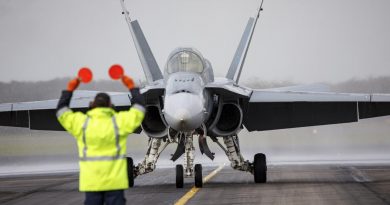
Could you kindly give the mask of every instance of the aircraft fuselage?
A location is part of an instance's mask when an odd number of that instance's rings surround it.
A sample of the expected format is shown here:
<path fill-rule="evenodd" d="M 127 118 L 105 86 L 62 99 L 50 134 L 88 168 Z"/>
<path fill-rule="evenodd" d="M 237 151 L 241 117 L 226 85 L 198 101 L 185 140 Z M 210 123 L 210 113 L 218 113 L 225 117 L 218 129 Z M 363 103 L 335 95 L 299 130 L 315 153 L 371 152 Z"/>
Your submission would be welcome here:
<path fill-rule="evenodd" d="M 163 115 L 169 127 L 181 132 L 190 132 L 202 126 L 207 120 L 209 116 L 209 111 L 211 110 L 210 99 L 211 98 L 204 88 L 208 80 L 212 79 L 209 73 L 212 73 L 211 65 L 203 58 L 199 52 L 191 48 L 180 48 L 173 51 L 168 60 L 165 75 L 165 91 Z"/>

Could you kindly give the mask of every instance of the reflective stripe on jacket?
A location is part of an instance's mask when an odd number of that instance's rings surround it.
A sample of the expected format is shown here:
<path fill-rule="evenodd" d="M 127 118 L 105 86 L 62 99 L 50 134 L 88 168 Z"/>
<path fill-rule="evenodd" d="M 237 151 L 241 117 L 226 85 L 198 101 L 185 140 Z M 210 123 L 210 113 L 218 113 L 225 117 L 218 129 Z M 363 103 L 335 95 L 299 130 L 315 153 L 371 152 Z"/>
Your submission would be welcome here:
<path fill-rule="evenodd" d="M 70 109 L 66 107 L 60 109 L 57 113 L 58 120 L 67 131 L 74 136 L 77 141 L 78 147 L 80 171 L 79 187 L 80 191 L 102 191 L 128 189 L 126 150 L 127 136 L 139 127 L 144 117 L 144 111 L 143 107 L 136 104 L 127 111 L 116 112 L 110 108 L 95 108 L 89 111 L 85 114 L 80 112 L 74 112 Z"/>

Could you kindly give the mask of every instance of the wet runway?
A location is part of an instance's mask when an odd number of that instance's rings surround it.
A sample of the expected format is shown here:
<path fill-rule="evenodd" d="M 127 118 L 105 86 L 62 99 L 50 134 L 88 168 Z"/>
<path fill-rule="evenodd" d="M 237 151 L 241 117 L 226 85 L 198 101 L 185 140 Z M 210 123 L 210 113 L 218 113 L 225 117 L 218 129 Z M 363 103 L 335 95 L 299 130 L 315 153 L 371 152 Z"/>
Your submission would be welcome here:
<path fill-rule="evenodd" d="M 321 204 L 390 204 L 390 165 L 300 165 L 278 165 L 269 167 L 268 184 L 254 184 L 252 175 L 234 170 L 226 166 L 212 178 L 188 200 L 187 204 Z M 56 204 L 60 205 L 71 204 L 83 204 L 84 195 L 78 192 L 78 176 L 75 172 L 67 174 L 23 176 L 7 177 L 0 178 L 0 204 L 18 205 L 31 204 Z M 183 189 L 176 189 L 174 167 L 163 169 L 159 169 L 153 173 L 136 178 L 135 187 L 126 191 L 127 204 L 174 204 L 188 192 L 192 190 L 193 180 L 188 178 Z M 204 168 L 204 177 L 217 168 L 216 167 Z"/>

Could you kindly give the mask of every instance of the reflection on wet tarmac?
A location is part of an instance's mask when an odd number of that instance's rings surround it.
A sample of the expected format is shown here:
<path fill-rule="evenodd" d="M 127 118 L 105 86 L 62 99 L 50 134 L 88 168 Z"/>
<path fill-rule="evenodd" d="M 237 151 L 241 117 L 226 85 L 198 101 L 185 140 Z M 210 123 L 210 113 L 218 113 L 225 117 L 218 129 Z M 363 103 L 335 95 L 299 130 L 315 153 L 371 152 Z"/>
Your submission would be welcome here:
<path fill-rule="evenodd" d="M 254 153 L 262 152 L 267 155 L 269 164 L 283 164 L 306 163 L 310 164 L 327 163 L 350 163 L 363 162 L 367 163 L 390 162 L 390 117 L 383 117 L 374 119 L 364 120 L 358 123 L 354 123 L 281 130 L 249 133 L 244 129 L 239 133 L 241 150 L 245 158 L 252 160 Z M 74 171 L 78 169 L 76 142 L 70 135 L 64 132 L 32 131 L 25 129 L 5 127 L 0 127 L 0 175 L 37 172 L 53 172 Z M 132 156 L 136 163 L 141 161 L 145 154 L 148 140 L 146 136 L 142 135 L 130 135 L 128 139 L 128 155 Z M 213 162 L 205 156 L 201 155 L 197 146 L 195 162 L 215 166 L 219 163 L 230 163 L 221 149 L 209 139 L 210 149 L 217 154 Z M 163 153 L 158 162 L 158 167 L 173 167 L 177 163 L 182 163 L 182 158 L 173 163 L 169 160 L 177 145 L 172 143 Z"/>

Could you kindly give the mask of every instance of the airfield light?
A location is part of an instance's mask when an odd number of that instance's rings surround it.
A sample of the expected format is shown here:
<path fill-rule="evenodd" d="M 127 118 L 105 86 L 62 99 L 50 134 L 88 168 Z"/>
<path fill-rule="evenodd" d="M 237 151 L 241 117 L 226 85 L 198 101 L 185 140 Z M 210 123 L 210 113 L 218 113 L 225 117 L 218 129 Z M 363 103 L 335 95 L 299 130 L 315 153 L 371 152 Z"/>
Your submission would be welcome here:
<path fill-rule="evenodd" d="M 121 78 L 122 78 L 123 74 L 124 76 L 124 71 L 122 66 L 118 64 L 115 64 L 111 66 L 109 70 L 109 75 L 113 80 L 117 80 Z"/>
<path fill-rule="evenodd" d="M 93 78 L 93 74 L 91 70 L 89 69 L 90 68 L 84 67 L 80 69 L 78 73 L 78 78 L 79 78 L 81 82 L 85 83 L 89 83 L 92 79 Z"/>

